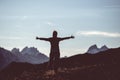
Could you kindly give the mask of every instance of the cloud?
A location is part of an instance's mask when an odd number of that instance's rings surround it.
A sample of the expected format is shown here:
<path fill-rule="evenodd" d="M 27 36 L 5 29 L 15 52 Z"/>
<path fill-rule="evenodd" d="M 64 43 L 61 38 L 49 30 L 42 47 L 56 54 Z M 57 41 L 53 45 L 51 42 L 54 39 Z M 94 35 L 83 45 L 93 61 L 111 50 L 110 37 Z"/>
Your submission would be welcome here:
<path fill-rule="evenodd" d="M 24 20 L 28 18 L 28 16 L 21 16 L 21 19 Z"/>
<path fill-rule="evenodd" d="M 103 7 L 110 8 L 120 8 L 120 5 L 107 5 L 109 6 L 105 6 Z"/>
<path fill-rule="evenodd" d="M 49 25 L 51 29 L 52 28 L 54 30 L 60 31 L 64 31 L 63 27 L 62 29 L 63 25 L 61 24 L 50 22 L 45 22 L 45 24 Z"/>
<path fill-rule="evenodd" d="M 46 22 L 46 24 L 53 27 L 57 26 L 57 25 L 51 22 Z"/>
<path fill-rule="evenodd" d="M 30 18 L 32 18 L 32 16 L 0 16 L 0 18 L 5 19 L 12 19 L 15 20 L 13 19 L 17 20 L 16 19 L 20 20 L 24 20 Z"/>
<path fill-rule="evenodd" d="M 13 40 L 23 39 L 20 37 L 5 37 L 1 36 L 0 39 L 4 39 Z"/>
<path fill-rule="evenodd" d="M 111 37 L 120 37 L 120 33 L 113 33 L 109 32 L 97 31 L 79 31 L 75 34 L 78 35 L 91 36 L 98 36 Z"/>

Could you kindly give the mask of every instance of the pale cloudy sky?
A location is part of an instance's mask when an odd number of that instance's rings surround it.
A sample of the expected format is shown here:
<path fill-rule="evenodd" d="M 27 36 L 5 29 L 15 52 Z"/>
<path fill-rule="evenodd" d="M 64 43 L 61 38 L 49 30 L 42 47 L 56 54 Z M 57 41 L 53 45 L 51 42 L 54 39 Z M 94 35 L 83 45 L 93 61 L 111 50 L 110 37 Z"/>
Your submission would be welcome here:
<path fill-rule="evenodd" d="M 120 47 L 120 0 L 0 0 L 0 46 L 10 50 L 14 47 L 20 48 L 21 49 L 25 47 L 25 46 L 29 46 L 29 47 L 33 46 L 38 48 L 40 52 L 44 53 L 49 56 L 49 48 L 50 46 L 48 42 L 34 40 L 36 36 L 45 37 L 50 37 L 52 34 L 53 29 L 58 31 L 58 36 L 62 37 L 67 36 L 73 35 L 77 38 L 73 39 L 64 41 L 60 43 L 61 55 L 62 56 L 69 56 L 85 52 L 88 48 L 90 46 L 94 44 L 97 44 L 99 48 L 100 47 L 105 44 L 106 45 L 111 48 L 118 47 Z"/>

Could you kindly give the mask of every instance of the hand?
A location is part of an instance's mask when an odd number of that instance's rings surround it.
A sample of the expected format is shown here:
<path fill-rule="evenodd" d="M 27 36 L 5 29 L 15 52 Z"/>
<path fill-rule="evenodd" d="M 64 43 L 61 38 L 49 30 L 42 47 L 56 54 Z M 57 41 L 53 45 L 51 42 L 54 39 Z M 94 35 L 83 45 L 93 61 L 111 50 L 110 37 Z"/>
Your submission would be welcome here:
<path fill-rule="evenodd" d="M 37 36 L 36 39 L 39 39 Z"/>
<path fill-rule="evenodd" d="M 75 38 L 75 37 L 71 35 L 71 38 Z"/>

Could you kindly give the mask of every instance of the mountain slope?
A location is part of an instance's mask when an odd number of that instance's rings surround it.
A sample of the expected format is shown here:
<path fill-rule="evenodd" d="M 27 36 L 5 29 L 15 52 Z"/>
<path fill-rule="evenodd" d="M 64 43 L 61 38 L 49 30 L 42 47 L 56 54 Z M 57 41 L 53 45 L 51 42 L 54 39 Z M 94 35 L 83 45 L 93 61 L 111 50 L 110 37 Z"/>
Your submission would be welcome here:
<path fill-rule="evenodd" d="M 7 50 L 3 48 L 0 48 L 0 70 L 4 68 L 9 64 L 14 61 L 15 62 L 25 62 L 33 64 L 38 64 L 46 62 L 50 59 L 45 55 L 41 53 L 36 49 L 38 48 L 30 47 L 31 48 L 26 47 L 20 52 L 18 48 L 14 48 L 10 51 Z"/>
<path fill-rule="evenodd" d="M 120 71 L 120 48 L 115 48 L 117 49 L 112 49 L 102 52 L 101 52 L 98 54 L 87 54 L 89 53 L 84 54 L 80 54 L 73 56 L 72 56 L 68 58 L 64 58 L 60 60 L 60 65 L 59 63 L 60 69 L 59 67 L 58 73 L 54 73 L 54 71 L 47 70 L 47 67 L 48 63 L 34 65 L 26 63 L 13 63 L 11 64 L 5 69 L 0 72 L 0 80 L 34 80 L 120 80 L 120 75 L 119 77 Z"/>
<path fill-rule="evenodd" d="M 17 60 L 16 59 L 16 56 L 14 55 L 9 51 L 3 48 L 0 48 L 0 70 L 6 66 L 13 61 Z"/>
<path fill-rule="evenodd" d="M 31 47 L 27 47 L 23 48 L 23 49 L 20 53 L 19 50 L 16 49 L 16 53 L 15 54 L 18 58 L 18 62 L 26 62 L 34 64 L 39 64 L 45 62 L 49 61 L 48 60 L 48 57 L 37 50 L 37 48 Z M 15 50 L 14 51 L 15 53 Z M 19 53 L 18 54 L 18 52 L 19 52 Z"/>

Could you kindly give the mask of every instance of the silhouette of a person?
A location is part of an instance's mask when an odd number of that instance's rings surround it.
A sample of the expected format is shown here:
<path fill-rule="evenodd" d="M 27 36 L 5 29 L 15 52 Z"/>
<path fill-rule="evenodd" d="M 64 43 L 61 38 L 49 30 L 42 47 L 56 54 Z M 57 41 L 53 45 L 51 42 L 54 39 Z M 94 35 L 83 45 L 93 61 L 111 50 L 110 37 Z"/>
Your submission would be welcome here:
<path fill-rule="evenodd" d="M 51 45 L 50 54 L 49 67 L 49 68 L 53 69 L 53 66 L 56 71 L 57 69 L 59 65 L 58 66 L 59 63 L 60 55 L 59 42 L 67 39 L 74 38 L 74 36 L 66 37 L 60 38 L 62 37 L 57 37 L 57 31 L 53 31 L 53 36 L 49 38 L 42 38 L 36 37 L 36 39 L 47 41 L 49 41 Z M 54 61 L 56 63 L 54 67 Z"/>

